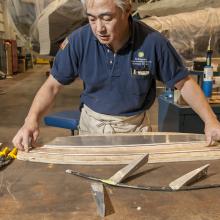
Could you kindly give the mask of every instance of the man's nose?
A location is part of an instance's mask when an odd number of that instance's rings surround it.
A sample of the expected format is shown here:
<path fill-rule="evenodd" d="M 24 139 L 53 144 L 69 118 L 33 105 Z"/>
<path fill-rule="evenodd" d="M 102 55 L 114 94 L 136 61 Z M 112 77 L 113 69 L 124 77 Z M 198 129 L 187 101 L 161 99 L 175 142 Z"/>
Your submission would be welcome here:
<path fill-rule="evenodd" d="M 97 32 L 101 32 L 105 31 L 105 26 L 102 20 L 101 19 L 97 19 L 96 28 L 97 26 Z"/>

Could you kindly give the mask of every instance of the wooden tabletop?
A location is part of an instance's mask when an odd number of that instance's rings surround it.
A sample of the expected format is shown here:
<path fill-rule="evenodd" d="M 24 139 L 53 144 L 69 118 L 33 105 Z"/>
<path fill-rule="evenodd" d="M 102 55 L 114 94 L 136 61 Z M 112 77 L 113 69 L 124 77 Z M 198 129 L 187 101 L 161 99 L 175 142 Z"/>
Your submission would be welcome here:
<path fill-rule="evenodd" d="M 123 166 L 114 165 L 110 166 L 90 166 L 68 165 L 58 165 L 37 163 L 20 161 L 16 160 L 6 168 L 0 171 L 0 219 L 8 220 L 10 219 L 17 220 L 15 219 L 23 220 L 40 219 L 45 220 L 58 219 L 100 219 L 96 211 L 96 206 L 91 193 L 90 185 L 88 181 L 65 173 L 65 169 L 71 169 L 102 178 L 107 178 L 111 176 Z M 137 190 L 110 187 L 106 187 L 114 209 L 115 213 L 106 217 L 106 219 L 139 219 L 144 219 L 157 220 L 162 219 L 177 220 L 193 220 L 220 219 L 220 188 L 183 192 L 152 192 Z M 126 180 L 126 184 L 135 185 L 151 185 L 158 186 L 167 185 L 173 180 L 184 174 L 205 164 L 210 162 L 210 167 L 208 173 L 208 177 L 196 184 L 209 184 L 220 183 L 220 160 L 213 161 L 181 162 L 177 163 L 149 164 L 142 167 Z"/>

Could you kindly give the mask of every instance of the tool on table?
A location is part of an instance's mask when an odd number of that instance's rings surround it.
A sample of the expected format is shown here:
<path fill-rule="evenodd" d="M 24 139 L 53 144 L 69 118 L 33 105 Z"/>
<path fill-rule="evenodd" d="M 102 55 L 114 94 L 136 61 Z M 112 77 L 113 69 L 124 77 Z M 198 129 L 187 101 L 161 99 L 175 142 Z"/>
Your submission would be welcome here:
<path fill-rule="evenodd" d="M 79 177 L 93 181 L 99 182 L 108 185 L 118 187 L 126 188 L 143 190 L 150 191 L 162 191 L 166 192 L 185 191 L 196 190 L 205 189 L 216 188 L 220 188 L 220 183 L 216 184 L 196 185 L 194 186 L 189 184 L 196 181 L 197 180 L 202 176 L 203 177 L 207 174 L 207 170 L 209 166 L 209 164 L 208 164 L 190 172 L 190 175 L 188 174 L 182 176 L 178 179 L 184 178 L 179 182 L 181 182 L 181 186 L 177 189 L 173 189 L 169 186 L 147 186 L 133 185 L 129 185 L 121 183 L 117 183 L 111 180 L 112 177 L 108 179 L 103 179 L 99 178 L 89 175 L 79 172 L 71 170 L 70 169 L 66 170 L 66 173 L 72 174 Z M 171 184 L 173 182 L 178 181 L 176 180 L 175 180 L 170 183 L 172 188 L 174 184 Z"/>
<path fill-rule="evenodd" d="M 131 174 L 139 168 L 148 162 L 149 154 L 145 154 L 129 164 L 120 170 L 108 179 L 103 179 L 92 176 L 71 170 L 70 169 L 66 170 L 66 173 L 72 174 L 85 179 L 91 180 L 96 182 L 96 184 L 92 183 L 91 185 L 94 198 L 96 202 L 99 215 L 103 217 L 105 216 L 106 209 L 105 200 L 104 189 L 105 191 L 104 185 L 110 185 L 110 186 L 126 188 L 142 190 L 151 191 L 173 192 L 180 191 L 198 190 L 202 189 L 219 188 L 220 184 L 195 185 L 197 186 L 189 185 L 206 176 L 208 171 L 209 163 L 192 171 L 171 182 L 168 186 L 151 186 L 129 185 L 121 183 L 124 180 Z"/>
<path fill-rule="evenodd" d="M 6 147 L 1 151 L 0 152 L 0 161 L 4 161 L 6 157 L 10 151 L 8 147 Z"/>
<path fill-rule="evenodd" d="M 17 154 L 17 148 L 14 148 L 10 151 L 8 147 L 7 147 L 3 149 L 4 150 L 0 152 L 0 168 L 1 168 L 9 164 L 16 158 Z"/>
<path fill-rule="evenodd" d="M 148 191 L 167 192 L 186 191 L 198 190 L 216 188 L 220 188 L 220 183 L 215 184 L 197 185 L 183 186 L 178 190 L 173 190 L 171 187 L 167 186 L 152 186 L 134 185 L 129 185 L 121 183 L 115 184 L 110 183 L 112 182 L 108 182 L 105 180 L 89 175 L 79 172 L 71 170 L 68 170 L 67 173 L 83 178 L 89 180 L 98 182 L 115 187 L 127 188 L 132 189 L 143 190 Z"/>

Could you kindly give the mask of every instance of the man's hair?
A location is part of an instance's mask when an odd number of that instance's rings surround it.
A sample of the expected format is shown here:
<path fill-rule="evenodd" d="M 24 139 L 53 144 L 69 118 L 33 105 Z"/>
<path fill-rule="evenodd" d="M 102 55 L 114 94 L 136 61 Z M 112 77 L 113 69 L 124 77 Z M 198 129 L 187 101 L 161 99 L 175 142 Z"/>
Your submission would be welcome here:
<path fill-rule="evenodd" d="M 129 5 L 131 4 L 131 0 L 113 0 L 118 7 L 121 8 L 122 11 L 126 11 L 127 10 Z M 89 0 L 81 0 L 81 1 L 83 4 L 86 9 L 86 2 Z"/>
<path fill-rule="evenodd" d="M 117 6 L 123 10 L 121 11 L 125 11 L 129 8 L 128 7 L 131 3 L 131 1 L 129 0 L 114 0 Z"/>

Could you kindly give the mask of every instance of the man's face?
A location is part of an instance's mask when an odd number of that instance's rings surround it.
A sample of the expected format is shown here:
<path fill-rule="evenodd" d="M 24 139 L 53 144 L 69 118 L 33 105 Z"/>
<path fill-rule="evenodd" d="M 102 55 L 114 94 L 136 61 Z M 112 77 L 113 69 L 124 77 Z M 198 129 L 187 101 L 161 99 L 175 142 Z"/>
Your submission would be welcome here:
<path fill-rule="evenodd" d="M 100 42 L 100 43 L 108 45 L 114 46 L 115 43 L 120 43 L 118 42 L 123 41 L 124 34 L 126 30 L 127 27 L 128 29 L 128 23 L 129 11 L 124 12 L 115 4 L 114 0 L 88 0 L 86 5 L 88 18 L 93 32 L 94 34 Z"/>

